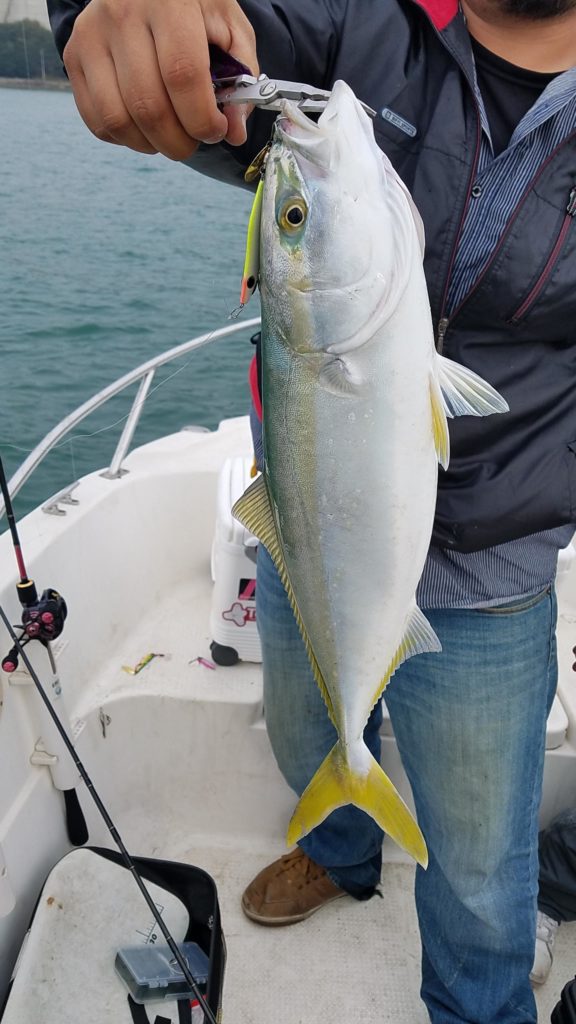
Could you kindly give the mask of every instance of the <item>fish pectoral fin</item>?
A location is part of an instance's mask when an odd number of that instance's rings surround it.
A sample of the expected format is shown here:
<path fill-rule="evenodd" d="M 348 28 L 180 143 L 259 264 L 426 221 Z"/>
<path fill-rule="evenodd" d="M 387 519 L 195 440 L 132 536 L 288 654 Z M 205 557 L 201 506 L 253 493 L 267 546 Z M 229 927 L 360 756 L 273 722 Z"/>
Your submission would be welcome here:
<path fill-rule="evenodd" d="M 438 460 L 444 470 L 448 469 L 450 454 L 450 440 L 447 421 L 447 414 L 445 410 L 440 385 L 432 373 L 429 379 L 433 432 L 434 442 Z"/>
<path fill-rule="evenodd" d="M 401 664 L 416 654 L 431 652 L 436 653 L 442 650 L 441 644 L 434 630 L 418 606 L 414 602 L 403 637 L 385 674 L 381 681 L 370 705 L 369 711 L 380 698 L 391 677 Z"/>
<path fill-rule="evenodd" d="M 327 708 L 330 719 L 335 723 L 335 715 L 331 698 L 315 655 L 306 629 L 303 622 L 289 576 L 264 475 L 261 475 L 250 485 L 242 496 L 237 500 L 232 509 L 232 515 L 266 547 L 274 563 L 287 594 L 302 637 L 313 674 Z"/>
<path fill-rule="evenodd" d="M 510 411 L 506 401 L 495 389 L 476 373 L 446 357 L 437 354 L 438 383 L 441 389 L 446 415 L 450 417 L 462 415 L 482 416 Z"/>
<path fill-rule="evenodd" d="M 353 770 L 346 758 L 344 746 L 338 741 L 325 759 L 302 795 L 288 827 L 287 840 L 291 846 L 323 821 L 334 810 L 341 806 L 353 804 L 368 813 L 386 833 L 423 867 L 427 866 L 428 856 L 425 842 L 419 826 L 395 788 L 373 756 L 364 745 L 364 755 L 361 760 L 361 770 Z"/>
<path fill-rule="evenodd" d="M 361 396 L 366 389 L 366 382 L 356 373 L 352 369 L 349 363 L 341 357 L 329 356 L 323 363 L 319 372 L 319 382 L 321 387 L 333 394 L 344 396 Z"/>

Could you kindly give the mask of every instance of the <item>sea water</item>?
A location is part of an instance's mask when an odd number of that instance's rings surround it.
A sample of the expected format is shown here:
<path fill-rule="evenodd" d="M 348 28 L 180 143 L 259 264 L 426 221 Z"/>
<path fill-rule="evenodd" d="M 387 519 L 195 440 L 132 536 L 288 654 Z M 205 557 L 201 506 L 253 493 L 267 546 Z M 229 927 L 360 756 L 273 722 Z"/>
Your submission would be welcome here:
<path fill-rule="evenodd" d="M 238 301 L 251 196 L 247 191 L 220 184 L 161 156 L 147 156 L 96 140 L 81 121 L 70 92 L 0 89 L 0 452 L 9 477 L 50 429 L 92 395 L 144 361 L 203 332 L 225 326 Z M 194 423 L 214 428 L 221 419 L 248 411 L 247 371 L 253 350 L 246 332 L 210 345 L 159 371 L 135 438 L 135 445 Z M 132 389 L 87 419 L 43 463 L 15 499 L 18 516 L 82 475 L 108 464 L 136 389 Z M 257 301 L 253 299 L 243 318 L 260 314 Z"/>

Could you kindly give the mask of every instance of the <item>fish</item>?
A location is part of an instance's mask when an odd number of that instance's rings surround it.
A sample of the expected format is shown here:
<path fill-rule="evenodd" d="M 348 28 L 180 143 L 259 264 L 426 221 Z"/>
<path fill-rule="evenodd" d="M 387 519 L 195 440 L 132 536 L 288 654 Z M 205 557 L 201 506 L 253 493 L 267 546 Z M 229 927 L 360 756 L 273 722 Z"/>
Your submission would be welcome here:
<path fill-rule="evenodd" d="M 422 866 L 427 866 L 427 845 L 416 820 L 362 739 L 365 724 L 394 672 L 405 660 L 422 652 L 439 652 L 442 644 L 416 602 L 416 591 L 427 556 L 433 527 L 439 467 L 448 468 L 450 448 L 448 418 L 457 415 L 481 416 L 508 411 L 506 400 L 477 374 L 437 353 L 423 263 L 425 230 L 410 193 L 375 140 L 372 122 L 347 84 L 338 80 L 317 123 L 287 100 L 278 116 L 251 217 L 242 294 L 252 293 L 257 277 L 262 307 L 262 393 L 264 458 L 262 472 L 233 507 L 233 513 L 269 550 L 291 602 L 315 679 L 339 738 L 301 796 L 288 827 L 287 843 L 296 843 L 341 805 L 354 804 L 372 816 L 386 833 Z"/>

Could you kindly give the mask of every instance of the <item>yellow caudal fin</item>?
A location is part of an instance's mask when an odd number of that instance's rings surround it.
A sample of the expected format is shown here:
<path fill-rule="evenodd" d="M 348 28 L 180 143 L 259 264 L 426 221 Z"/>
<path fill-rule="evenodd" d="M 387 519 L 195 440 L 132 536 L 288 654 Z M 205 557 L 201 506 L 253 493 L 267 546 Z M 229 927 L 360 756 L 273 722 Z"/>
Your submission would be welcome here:
<path fill-rule="evenodd" d="M 304 792 L 289 824 L 287 836 L 288 845 L 292 845 L 318 825 L 336 808 L 352 803 L 372 816 L 382 829 L 423 867 L 427 867 L 428 857 L 425 842 L 419 827 L 406 805 L 380 766 L 363 744 L 360 761 L 361 770 L 354 770 L 346 759 L 344 747 L 339 741 L 329 753 Z"/>

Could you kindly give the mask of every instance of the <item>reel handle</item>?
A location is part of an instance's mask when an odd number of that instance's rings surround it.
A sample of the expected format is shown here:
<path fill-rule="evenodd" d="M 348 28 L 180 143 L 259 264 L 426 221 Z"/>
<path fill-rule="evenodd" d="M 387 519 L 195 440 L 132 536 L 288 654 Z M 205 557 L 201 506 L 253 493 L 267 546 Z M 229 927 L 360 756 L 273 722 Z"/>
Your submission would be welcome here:
<path fill-rule="evenodd" d="M 16 671 L 19 661 L 17 648 L 14 646 L 3 659 L 1 663 L 2 670 L 8 674 Z"/>

